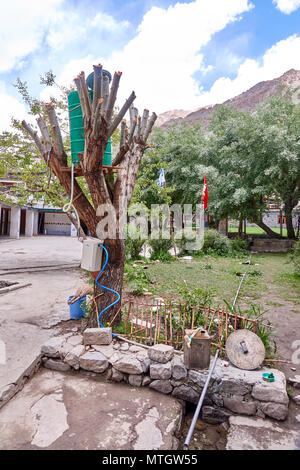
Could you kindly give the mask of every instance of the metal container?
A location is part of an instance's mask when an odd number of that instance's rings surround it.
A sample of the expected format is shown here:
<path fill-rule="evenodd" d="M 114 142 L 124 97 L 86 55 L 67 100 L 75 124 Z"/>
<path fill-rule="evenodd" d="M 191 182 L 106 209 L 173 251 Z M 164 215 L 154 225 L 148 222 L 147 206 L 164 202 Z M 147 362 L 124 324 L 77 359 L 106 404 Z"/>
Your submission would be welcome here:
<path fill-rule="evenodd" d="M 202 329 L 195 333 L 198 330 L 185 329 L 184 346 L 184 360 L 185 366 L 189 369 L 197 369 L 199 370 L 208 369 L 210 364 L 210 353 L 211 339 L 209 335 L 205 329 Z"/>

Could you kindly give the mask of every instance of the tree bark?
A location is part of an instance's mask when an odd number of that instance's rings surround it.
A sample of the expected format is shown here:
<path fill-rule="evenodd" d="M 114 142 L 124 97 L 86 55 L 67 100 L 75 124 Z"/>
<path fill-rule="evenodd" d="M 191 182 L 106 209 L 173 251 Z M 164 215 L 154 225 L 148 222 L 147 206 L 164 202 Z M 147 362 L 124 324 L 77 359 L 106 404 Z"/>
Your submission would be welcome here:
<path fill-rule="evenodd" d="M 291 198 L 286 201 L 285 202 L 285 213 L 286 221 L 287 235 L 288 239 L 295 239 L 295 233 L 293 225 L 293 217 L 292 213 L 293 209 L 297 203 Z"/>
<path fill-rule="evenodd" d="M 122 299 L 123 278 L 125 261 L 125 245 L 124 240 L 111 240 L 109 239 L 105 241 L 104 245 L 108 252 L 109 257 L 108 259 L 108 263 L 103 273 L 98 282 L 102 285 L 118 292 Z M 98 314 L 100 314 L 102 310 L 117 300 L 117 295 L 100 287 L 95 282 L 95 296 L 101 293 L 101 297 L 96 298 L 98 310 Z M 121 301 L 119 301 L 114 306 L 107 310 L 100 320 L 102 324 L 107 322 L 111 323 L 113 319 L 113 325 L 117 325 L 120 323 L 121 317 L 118 313 L 120 311 Z M 93 327 L 97 326 L 96 314 L 89 319 L 89 327 Z M 104 264 L 106 256 L 103 250 L 102 265 Z"/>
<path fill-rule="evenodd" d="M 279 234 L 275 232 L 269 227 L 261 220 L 255 220 L 254 222 L 261 228 L 266 232 L 269 237 L 274 238 L 282 239 L 285 237 L 283 237 Z"/>

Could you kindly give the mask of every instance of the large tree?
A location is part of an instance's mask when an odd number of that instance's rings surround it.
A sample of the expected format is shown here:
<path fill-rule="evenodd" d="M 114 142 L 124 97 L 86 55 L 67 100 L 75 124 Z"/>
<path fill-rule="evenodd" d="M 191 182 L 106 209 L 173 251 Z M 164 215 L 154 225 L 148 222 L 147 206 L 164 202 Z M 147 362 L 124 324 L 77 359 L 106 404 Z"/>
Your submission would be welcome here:
<path fill-rule="evenodd" d="M 115 72 L 110 86 L 108 75 L 104 74 L 101 65 L 95 65 L 94 72 L 93 101 L 87 89 L 84 71 L 80 73 L 74 80 L 79 96 L 83 116 L 84 134 L 84 153 L 78 155 L 80 160 L 79 169 L 75 170 L 73 193 L 73 204 L 79 215 L 93 237 L 99 236 L 101 222 L 107 219 L 107 215 L 115 214 L 115 218 L 111 215 L 106 233 L 105 245 L 109 254 L 109 261 L 101 279 L 102 284 L 122 294 L 123 275 L 125 258 L 124 229 L 127 208 L 130 203 L 139 166 L 147 145 L 147 140 L 157 117 L 155 113 L 149 116 L 149 111 L 145 109 L 142 116 L 138 116 L 138 110 L 132 105 L 136 97 L 133 91 L 116 116 L 114 110 L 121 74 L 121 72 Z M 67 194 L 71 195 L 72 176 L 55 106 L 52 102 L 41 106 L 37 122 L 40 134 L 30 125 L 26 121 L 22 121 L 23 127 L 33 140 L 41 157 L 52 170 Z M 103 167 L 103 157 L 108 141 L 119 125 L 121 127 L 119 150 L 112 162 L 112 168 Z M 97 300 L 99 310 L 103 309 L 115 300 L 115 296 L 105 289 Z M 102 321 L 112 321 L 121 306 L 117 304 L 103 315 Z M 88 190 L 88 196 L 76 180 L 76 174 L 84 177 Z M 129 110 L 130 124 L 128 128 L 124 117 Z"/>

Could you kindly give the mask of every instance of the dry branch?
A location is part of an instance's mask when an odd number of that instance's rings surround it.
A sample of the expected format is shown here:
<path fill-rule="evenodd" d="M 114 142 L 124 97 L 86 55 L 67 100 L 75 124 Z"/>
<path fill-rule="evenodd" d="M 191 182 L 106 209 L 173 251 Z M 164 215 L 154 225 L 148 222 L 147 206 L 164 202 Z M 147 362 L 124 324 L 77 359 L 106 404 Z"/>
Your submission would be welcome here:
<path fill-rule="evenodd" d="M 23 120 L 22 123 L 23 128 L 24 128 L 34 141 L 38 149 L 44 158 L 45 148 L 40 139 L 36 131 L 28 124 L 27 124 L 25 120 Z"/>
<path fill-rule="evenodd" d="M 112 117 L 115 103 L 119 86 L 120 79 L 122 74 L 121 72 L 115 72 L 114 74 L 113 81 L 111 86 L 109 98 L 107 107 L 106 116 L 105 116 L 108 126 L 110 122 Z"/>
<path fill-rule="evenodd" d="M 99 101 L 98 101 L 102 96 L 102 65 L 100 64 L 95 66 L 93 66 L 94 72 L 94 80 L 93 95 L 92 114 L 95 116 L 97 105 L 98 107 Z"/>
<path fill-rule="evenodd" d="M 108 138 L 111 136 L 120 123 L 136 97 L 134 90 L 126 101 L 116 117 L 111 125 L 108 130 Z"/>

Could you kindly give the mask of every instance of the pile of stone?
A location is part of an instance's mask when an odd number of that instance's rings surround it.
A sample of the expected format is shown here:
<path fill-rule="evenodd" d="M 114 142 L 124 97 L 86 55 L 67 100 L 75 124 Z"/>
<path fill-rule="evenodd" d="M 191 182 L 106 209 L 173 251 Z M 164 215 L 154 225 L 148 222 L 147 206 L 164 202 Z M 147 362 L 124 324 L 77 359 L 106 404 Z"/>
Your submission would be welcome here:
<path fill-rule="evenodd" d="M 197 404 L 208 374 L 208 370 L 187 370 L 183 361 L 183 355 L 174 351 L 173 347 L 164 344 L 160 344 L 147 348 L 113 338 L 111 328 L 91 328 L 84 331 L 83 336 L 70 333 L 49 339 L 42 347 L 43 365 L 50 369 L 62 371 L 83 370 L 103 375 L 105 379 L 114 382 L 124 382 L 136 387 L 147 386 L 159 392 L 166 394 L 171 394 L 178 399 Z M 262 369 L 254 371 L 246 371 L 239 369 L 224 361 L 218 360 L 210 382 L 202 411 L 202 419 L 212 424 L 225 422 L 232 414 L 263 417 L 267 416 L 279 420 L 283 420 L 287 417 L 289 400 L 286 390 L 286 380 L 283 373 L 275 369 Z M 264 372 L 274 373 L 275 382 L 269 383 L 263 381 L 262 376 Z"/>

